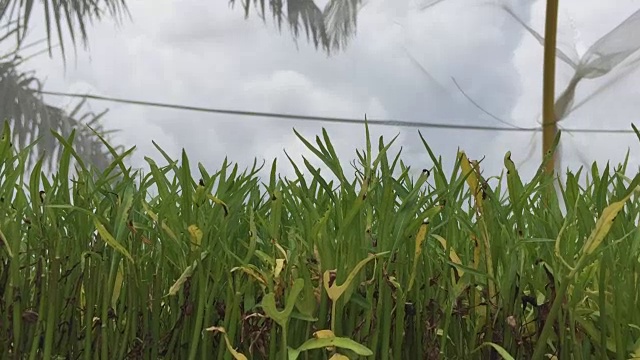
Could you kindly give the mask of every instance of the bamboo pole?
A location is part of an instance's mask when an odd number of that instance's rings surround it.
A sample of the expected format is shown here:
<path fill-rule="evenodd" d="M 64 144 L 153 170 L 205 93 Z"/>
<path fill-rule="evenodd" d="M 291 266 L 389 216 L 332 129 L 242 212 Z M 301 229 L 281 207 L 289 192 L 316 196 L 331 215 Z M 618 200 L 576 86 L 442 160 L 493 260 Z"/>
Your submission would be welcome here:
<path fill-rule="evenodd" d="M 543 83 L 543 128 L 542 132 L 543 138 L 542 155 L 544 160 L 545 154 L 550 151 L 557 133 L 557 121 L 555 113 L 555 90 L 556 48 L 558 13 L 558 6 L 559 0 L 547 0 L 545 25 L 544 46 Z M 547 173 L 552 174 L 555 168 L 557 153 L 554 153 L 550 160 L 547 164 L 545 169 Z"/>

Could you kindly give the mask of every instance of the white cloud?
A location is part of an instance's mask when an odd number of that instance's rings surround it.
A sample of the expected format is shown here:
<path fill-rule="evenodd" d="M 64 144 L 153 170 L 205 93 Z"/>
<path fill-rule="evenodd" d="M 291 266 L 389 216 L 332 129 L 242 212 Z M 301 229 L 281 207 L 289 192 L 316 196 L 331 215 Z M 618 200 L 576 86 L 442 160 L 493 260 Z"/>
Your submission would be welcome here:
<path fill-rule="evenodd" d="M 46 88 L 52 90 L 72 90 L 78 83 L 95 93 L 117 97 L 237 110 L 268 111 L 309 115 L 390 118 L 398 120 L 494 125 L 500 125 L 469 103 L 454 87 L 451 77 L 455 77 L 467 94 L 489 111 L 520 126 L 535 126 L 540 105 L 541 47 L 497 7 L 479 3 L 473 6 L 462 0 L 448 0 L 426 11 L 418 11 L 418 3 L 406 0 L 371 0 L 360 13 L 357 36 L 345 51 L 328 57 L 302 39 L 295 44 L 286 28 L 280 34 L 268 18 L 265 25 L 256 15 L 245 21 L 242 8 L 230 9 L 226 1 L 178 0 L 146 0 L 129 3 L 133 20 L 116 27 L 108 20 L 90 28 L 90 53 L 79 53 L 76 65 L 71 61 L 65 75 L 59 58 L 38 57 L 27 65 L 48 77 Z M 364 146 L 364 126 L 313 123 L 301 121 L 238 117 L 92 102 L 92 107 L 97 110 L 107 105 L 112 110 L 105 120 L 107 125 L 122 129 L 117 140 L 140 148 L 133 163 L 141 165 L 143 156 L 159 157 L 151 143 L 153 138 L 175 158 L 184 146 L 194 163 L 201 162 L 214 171 L 226 156 L 247 166 L 256 158 L 269 160 L 278 155 L 282 166 L 287 162 L 281 149 L 288 148 L 290 155 L 302 151 L 302 146 L 293 133 L 293 126 L 311 139 L 319 134 L 322 126 L 328 129 L 345 164 L 355 158 L 354 148 Z M 456 150 L 461 147 L 473 158 L 487 157 L 487 173 L 500 172 L 503 154 L 510 149 L 516 159 L 525 160 L 532 134 L 471 132 L 422 128 L 425 138 L 447 164 L 452 164 Z M 571 13 L 580 32 L 580 42 L 588 45 L 635 9 L 637 2 L 629 1 L 612 6 L 598 1 L 563 1 L 563 20 Z M 629 82 L 584 110 L 590 121 L 568 120 L 568 126 L 628 126 L 632 114 L 637 111 L 633 101 L 638 91 Z M 405 146 L 405 160 L 420 169 L 431 164 L 415 129 L 373 127 L 375 133 L 389 139 L 400 131 L 399 145 Z M 605 158 L 620 159 L 618 145 L 636 146 L 634 137 L 607 137 L 609 143 L 596 141 L 593 135 L 575 135 L 576 144 L 588 159 Z M 536 28 L 541 29 L 541 0 L 531 9 L 528 4 L 512 1 L 518 13 Z M 441 89 L 416 67 L 404 53 L 406 47 L 445 89 Z M 539 160 L 539 150 L 535 150 L 527 168 L 533 169 Z M 597 118 L 608 118 L 614 109 L 617 120 L 603 125 Z M 616 106 L 606 102 L 607 96 L 617 98 Z M 563 26 L 562 38 L 574 35 Z M 567 164 L 576 164 L 575 158 L 570 158 Z"/>

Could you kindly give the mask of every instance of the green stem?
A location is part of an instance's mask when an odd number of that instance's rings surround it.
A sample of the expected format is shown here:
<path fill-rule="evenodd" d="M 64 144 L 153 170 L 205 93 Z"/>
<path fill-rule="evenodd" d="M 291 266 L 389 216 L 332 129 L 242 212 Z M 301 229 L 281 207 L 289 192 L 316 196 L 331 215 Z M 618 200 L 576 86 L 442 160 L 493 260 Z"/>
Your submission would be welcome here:
<path fill-rule="evenodd" d="M 331 305 L 331 329 L 334 334 L 336 334 L 335 324 L 336 312 L 336 306 L 337 298 L 336 300 L 332 300 Z"/>
<path fill-rule="evenodd" d="M 598 292 L 599 322 L 600 328 L 602 329 L 600 332 L 600 353 L 602 360 L 607 358 L 607 327 L 608 310 L 606 306 L 606 283 L 605 285 L 606 277 L 606 267 L 601 266 L 599 267 Z"/>
<path fill-rule="evenodd" d="M 287 360 L 288 358 L 288 353 L 287 334 L 287 323 L 284 323 L 281 328 L 282 332 L 282 353 L 281 355 L 283 360 Z"/>
<path fill-rule="evenodd" d="M 199 289 L 197 303 L 196 323 L 192 331 L 192 335 L 189 354 L 189 360 L 195 360 L 197 353 L 199 343 L 200 335 L 199 335 L 202 331 L 207 292 L 206 285 L 206 273 L 207 272 L 203 271 L 197 274 L 199 283 L 198 285 Z"/>
<path fill-rule="evenodd" d="M 92 342 L 93 323 L 94 313 L 94 304 L 95 302 L 93 294 L 97 293 L 99 288 L 86 279 L 92 279 L 92 274 L 96 271 L 92 271 L 93 267 L 93 260 L 89 258 L 87 260 L 87 269 L 83 280 L 85 293 L 85 305 L 86 311 L 84 319 L 85 326 L 84 333 L 84 349 L 83 347 L 84 360 L 91 360 L 93 355 Z"/>
<path fill-rule="evenodd" d="M 118 266 L 121 257 L 114 251 L 112 256 L 113 256 L 110 267 L 108 278 L 103 287 L 103 293 L 101 315 L 100 341 L 101 343 L 101 356 L 104 360 L 109 358 L 109 347 L 110 343 L 109 336 L 109 323 L 110 321 L 109 316 L 110 300 L 111 298 Z M 116 341 L 112 340 L 114 346 Z M 114 312 L 117 309 L 113 309 Z"/>
<path fill-rule="evenodd" d="M 9 284 L 7 299 L 13 301 L 13 321 L 14 341 L 14 345 L 13 350 L 17 357 L 21 356 L 22 350 L 22 340 L 21 336 L 22 328 L 22 318 L 21 301 L 17 298 L 15 293 L 20 294 L 20 288 L 16 286 L 12 279 L 12 283 Z M 11 266 L 13 271 L 11 275 L 13 278 L 13 274 L 18 274 L 15 268 L 18 263 L 17 261 L 12 261 Z"/>
<path fill-rule="evenodd" d="M 151 341 L 152 341 L 150 358 L 158 358 L 160 339 L 160 321 L 162 292 L 161 294 L 162 284 L 160 276 L 158 275 L 159 271 L 155 269 L 156 273 L 152 274 L 152 284 L 153 297 L 151 301 L 151 313 L 148 315 L 151 323 L 152 334 Z"/>
<path fill-rule="evenodd" d="M 381 348 L 380 353 L 378 356 L 379 359 L 385 360 L 389 359 L 391 355 L 389 351 L 390 347 L 391 330 L 392 320 L 391 316 L 393 312 L 392 306 L 393 300 L 391 295 L 391 291 L 387 290 L 380 293 L 380 298 L 383 299 L 383 310 L 381 320 L 378 326 L 382 328 L 381 331 L 382 332 L 381 339 Z"/>
<path fill-rule="evenodd" d="M 32 337 L 31 341 L 31 346 L 29 360 L 35 360 L 38 353 L 41 333 L 41 323 L 43 322 L 42 317 L 39 317 L 37 325 Z M 39 309 L 38 314 L 44 314 L 45 310 L 46 301 L 41 300 L 39 305 Z"/>
<path fill-rule="evenodd" d="M 543 358 L 546 347 L 546 343 L 551 333 L 556 317 L 557 317 L 567 290 L 570 280 L 573 276 L 573 271 L 568 277 L 564 278 L 557 293 L 549 313 L 546 319 L 540 336 L 537 342 L 532 356 L 532 360 L 538 360 Z"/>
<path fill-rule="evenodd" d="M 50 359 L 53 351 L 53 334 L 55 326 L 57 322 L 57 312 L 58 286 L 60 270 L 60 261 L 57 257 L 51 260 L 50 276 L 49 281 L 49 289 L 47 294 L 48 300 L 48 307 L 47 311 L 45 337 L 44 350 L 43 359 Z"/>

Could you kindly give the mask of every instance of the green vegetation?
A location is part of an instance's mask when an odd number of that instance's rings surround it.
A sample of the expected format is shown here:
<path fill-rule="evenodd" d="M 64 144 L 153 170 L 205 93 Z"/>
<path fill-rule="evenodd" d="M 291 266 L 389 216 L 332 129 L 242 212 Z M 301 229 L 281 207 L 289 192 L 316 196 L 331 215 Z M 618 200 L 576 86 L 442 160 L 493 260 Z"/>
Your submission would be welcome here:
<path fill-rule="evenodd" d="M 27 176 L 25 166 L 31 148 L 17 152 L 10 144 L 9 128 L 6 122 L 0 146 L 0 351 L 2 358 L 121 359 L 125 358 L 234 359 L 337 359 L 366 357 L 380 359 L 488 359 L 492 352 L 505 358 L 540 359 L 551 353 L 558 359 L 626 358 L 640 357 L 640 203 L 635 193 L 640 177 L 625 179 L 626 161 L 618 167 L 568 173 L 558 192 L 543 166 L 530 182 L 522 182 L 508 152 L 504 159 L 506 174 L 498 179 L 482 177 L 479 164 L 460 152 L 451 175 L 442 172 L 442 162 L 422 139 L 434 166 L 413 180 L 399 155 L 388 152 L 391 143 L 371 144 L 367 128 L 367 148 L 358 152 L 353 174 L 342 168 L 326 132 L 316 138 L 315 144 L 299 137 L 338 179 L 329 182 L 308 162 L 294 164 L 296 179 L 279 178 L 275 161 L 268 180 L 260 181 L 257 164 L 244 171 L 226 161 L 215 174 L 198 165 L 199 179 L 194 179 L 187 154 L 174 161 L 158 147 L 164 163 L 147 158 L 149 174 L 135 173 L 122 162 L 134 149 L 119 154 L 110 147 L 115 161 L 102 172 L 87 168 L 72 148 L 73 138 L 56 137 L 64 149 L 57 173 L 47 179 L 39 161 Z"/>

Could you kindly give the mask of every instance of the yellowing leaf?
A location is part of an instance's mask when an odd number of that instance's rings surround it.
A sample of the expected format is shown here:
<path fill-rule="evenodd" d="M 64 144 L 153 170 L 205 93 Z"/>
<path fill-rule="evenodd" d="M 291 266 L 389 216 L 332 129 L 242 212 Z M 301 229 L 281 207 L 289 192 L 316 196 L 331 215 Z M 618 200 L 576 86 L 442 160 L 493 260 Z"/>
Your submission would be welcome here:
<path fill-rule="evenodd" d="M 212 326 L 205 329 L 206 331 L 215 332 L 219 332 L 225 334 L 226 334 L 226 329 L 224 327 L 220 327 Z"/>
<path fill-rule="evenodd" d="M 261 284 L 265 286 L 267 285 L 267 281 L 263 275 L 253 265 L 247 265 L 249 266 L 236 267 L 232 268 L 230 272 L 235 272 L 236 270 L 240 270 L 256 280 Z"/>
<path fill-rule="evenodd" d="M 172 296 L 176 295 L 178 291 L 179 291 L 186 280 L 191 277 L 193 273 L 197 266 L 198 262 L 194 261 L 192 265 L 188 266 L 181 275 L 171 287 L 169 290 L 168 296 Z M 201 254 L 201 261 L 209 254 L 206 251 Z"/>
<path fill-rule="evenodd" d="M 321 330 L 317 331 L 313 334 L 314 338 L 318 339 L 335 338 L 335 335 L 332 330 L 326 329 L 325 330 Z M 334 351 L 336 347 L 327 347 L 326 349 L 329 351 Z"/>
<path fill-rule="evenodd" d="M 191 277 L 196 266 L 196 265 L 195 261 L 194 264 L 189 266 L 185 269 L 181 275 L 170 288 L 169 291 L 168 296 L 172 296 L 176 295 L 178 291 L 179 291 L 186 280 Z"/>
<path fill-rule="evenodd" d="M 338 353 L 335 353 L 334 355 L 329 358 L 329 360 L 350 360 L 349 357 L 346 356 Z"/>
<path fill-rule="evenodd" d="M 3 233 L 1 229 L 0 230 L 0 242 L 5 248 L 10 258 L 13 258 L 13 254 L 8 242 L 8 241 Z"/>
<path fill-rule="evenodd" d="M 216 204 L 221 205 L 223 208 L 225 214 L 225 218 L 229 213 L 229 210 L 227 204 L 226 204 L 221 200 L 214 196 L 210 194 L 207 194 L 207 198 L 209 199 Z"/>
<path fill-rule="evenodd" d="M 592 253 L 597 249 L 609 232 L 614 221 L 619 212 L 622 210 L 626 202 L 634 192 L 630 192 L 626 197 L 619 201 L 611 204 L 604 209 L 602 214 L 597 221 L 594 229 L 587 240 L 582 250 L 584 254 L 588 255 Z"/>
<path fill-rule="evenodd" d="M 288 261 L 288 257 L 286 252 L 282 246 L 280 245 L 274 240 L 273 242 L 276 247 L 282 255 L 286 261 L 287 259 Z"/>
<path fill-rule="evenodd" d="M 146 202 L 142 202 L 142 205 L 145 211 L 155 222 L 160 224 L 161 228 L 173 239 L 171 240 L 177 241 L 178 239 L 174 232 L 163 222 L 160 222 L 159 219 L 158 215 L 154 213 Z"/>
<path fill-rule="evenodd" d="M 476 201 L 476 206 L 479 212 L 482 213 L 483 207 L 483 190 L 480 185 L 479 173 L 478 168 L 476 164 L 472 165 L 466 155 L 463 151 L 459 151 L 460 163 L 463 173 L 463 177 L 467 176 L 466 179 L 468 185 L 471 190 L 474 197 Z"/>
<path fill-rule="evenodd" d="M 417 268 L 419 258 L 422 253 L 422 244 L 424 243 L 429 225 L 429 222 L 424 222 L 420 227 L 417 234 L 415 238 L 415 246 L 413 264 L 408 287 L 407 289 L 407 293 L 412 289 L 415 279 Z"/>
<path fill-rule="evenodd" d="M 397 280 L 395 276 L 389 276 L 387 279 L 388 283 L 393 286 L 396 290 L 398 290 L 402 291 L 400 283 Z"/>
<path fill-rule="evenodd" d="M 279 278 L 280 274 L 282 271 L 284 267 L 285 263 L 285 259 L 276 259 L 276 265 L 274 269 L 274 276 L 276 279 Z"/>
<path fill-rule="evenodd" d="M 232 355 L 235 360 L 247 360 L 247 357 L 241 353 L 235 350 L 231 344 L 225 329 L 224 327 L 220 327 L 212 326 L 208 328 L 207 327 L 206 331 L 217 332 L 219 332 L 223 334 L 225 340 L 226 346 L 228 350 Z"/>
<path fill-rule="evenodd" d="M 382 252 L 384 253 L 373 254 L 369 254 L 369 256 L 358 263 L 348 276 L 342 285 L 337 285 L 336 280 L 330 286 L 329 284 L 331 277 L 331 272 L 328 270 L 324 272 L 323 277 L 323 284 L 328 295 L 330 299 L 334 302 L 338 300 L 349 286 L 360 270 L 363 267 L 370 261 L 389 252 Z"/>
<path fill-rule="evenodd" d="M 131 263 L 135 263 L 133 259 L 127 250 L 112 236 L 101 222 L 96 218 L 94 218 L 94 224 L 98 232 L 103 240 L 110 246 L 123 255 L 128 258 Z"/>
<path fill-rule="evenodd" d="M 422 245 L 425 239 L 426 239 L 426 235 L 429 225 L 428 221 L 424 223 L 422 224 L 421 225 L 415 239 L 414 259 L 422 253 Z"/>
<path fill-rule="evenodd" d="M 120 295 L 123 282 L 123 266 L 121 261 L 120 260 L 119 264 L 114 285 L 114 289 L 113 289 L 111 301 L 111 305 L 113 309 L 116 309 L 116 304 L 118 299 Z"/>
<path fill-rule="evenodd" d="M 459 257 L 453 248 L 451 246 L 449 253 L 449 257 L 452 262 L 459 265 L 463 265 Z M 445 239 L 439 235 L 435 234 L 432 236 L 437 239 L 445 250 L 446 250 L 447 246 L 447 243 Z M 464 271 L 458 268 L 456 268 L 459 277 L 461 277 L 464 275 Z"/>
<path fill-rule="evenodd" d="M 193 224 L 188 227 L 188 231 L 190 236 L 191 242 L 191 250 L 195 250 L 200 247 L 202 240 L 203 237 L 203 233 L 197 225 Z"/>
<path fill-rule="evenodd" d="M 314 332 L 313 336 L 315 337 L 313 338 L 330 338 L 335 337 L 335 335 L 332 330 L 326 329 L 325 330 L 321 330 Z"/>
<path fill-rule="evenodd" d="M 194 194 L 192 194 L 192 198 L 194 203 L 198 206 L 199 206 L 204 202 L 205 196 L 205 187 L 201 185 L 198 185 Z"/>

